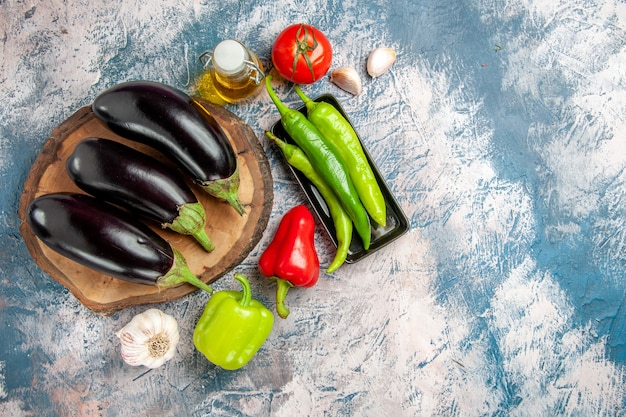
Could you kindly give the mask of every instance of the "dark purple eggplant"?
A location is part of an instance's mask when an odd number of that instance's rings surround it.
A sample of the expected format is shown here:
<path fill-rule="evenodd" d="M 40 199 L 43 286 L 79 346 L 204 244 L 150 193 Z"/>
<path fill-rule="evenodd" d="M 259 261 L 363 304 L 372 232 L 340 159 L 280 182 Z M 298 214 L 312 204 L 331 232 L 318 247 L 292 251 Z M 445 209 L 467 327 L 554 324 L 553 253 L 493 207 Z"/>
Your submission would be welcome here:
<path fill-rule="evenodd" d="M 170 287 L 186 282 L 212 293 L 213 289 L 198 278 L 190 271 L 182 254 L 154 231 L 119 208 L 88 195 L 80 194 L 54 193 L 39 196 L 30 203 L 27 213 L 27 221 L 35 235 L 45 244 L 62 255 L 78 263 L 116 278 L 136 283 Z"/>
<path fill-rule="evenodd" d="M 198 103 L 185 93 L 177 89 L 160 83 L 147 81 L 133 81 L 119 84 L 108 89 L 97 96 L 92 106 L 95 116 L 106 124 L 109 129 L 122 137 L 148 145 L 160 151 L 173 161 L 209 194 L 225 200 L 237 210 L 240 215 L 245 215 L 245 210 L 238 197 L 239 175 L 237 159 L 233 148 L 225 134 L 214 118 Z"/>
<path fill-rule="evenodd" d="M 206 215 L 204 208 L 188 185 L 177 173 L 155 158 L 115 141 L 99 138 L 87 138 L 78 143 L 66 163 L 66 168 L 69 175 L 79 188 L 100 199 L 127 209 L 134 213 L 160 223 L 163 228 L 168 228 L 178 233 L 192 236 L 208 251 L 212 251 L 215 247 L 205 231 Z"/>

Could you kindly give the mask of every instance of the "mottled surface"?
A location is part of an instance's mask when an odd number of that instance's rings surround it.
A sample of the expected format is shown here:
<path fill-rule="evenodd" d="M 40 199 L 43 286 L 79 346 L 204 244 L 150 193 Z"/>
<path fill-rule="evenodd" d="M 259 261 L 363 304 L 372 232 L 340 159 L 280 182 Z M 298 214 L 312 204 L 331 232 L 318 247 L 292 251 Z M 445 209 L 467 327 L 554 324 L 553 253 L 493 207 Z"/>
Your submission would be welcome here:
<path fill-rule="evenodd" d="M 0 1 L 0 169 L 3 185 L 0 201 L 0 416 L 233 416 L 392 416 L 559 416 L 624 415 L 626 364 L 626 196 L 626 4 L 620 0 L 565 1 L 519 0 L 329 1 L 320 9 L 316 1 L 261 2 L 152 0 L 144 2 L 12 1 Z M 110 85 L 129 79 L 152 79 L 190 91 L 201 70 L 197 56 L 226 37 L 242 40 L 267 62 L 272 40 L 284 26 L 302 20 L 320 27 L 335 46 L 334 66 L 354 65 L 363 77 L 363 93 L 354 99 L 325 80 L 305 89 L 309 94 L 333 93 L 341 101 L 408 217 L 412 228 L 400 241 L 361 262 L 322 277 L 317 287 L 289 292 L 290 318 L 278 321 L 267 343 L 248 366 L 236 372 L 219 371 L 194 350 L 190 336 L 207 298 L 200 292 L 158 307 L 179 319 L 182 340 L 175 358 L 157 371 L 125 366 L 114 333 L 145 307 L 135 307 L 104 318 L 84 308 L 68 291 L 41 272 L 30 257 L 18 232 L 17 205 L 28 170 L 51 129 Z M 255 263 L 287 208 L 306 201 L 273 146 L 261 138 L 273 168 L 275 204 L 266 236 L 237 270 L 251 276 L 256 297 L 273 307 L 273 284 L 257 278 Z M 278 117 L 265 92 L 254 101 L 229 108 L 251 125 L 259 137 Z M 396 48 L 399 60 L 386 75 L 372 81 L 363 71 L 367 54 L 378 45 Z M 331 260 L 332 250 L 320 227 L 316 242 L 324 266 Z M 276 82 L 277 93 L 293 106 L 300 104 L 287 84 Z M 234 281 L 227 275 L 216 288 L 235 288 Z"/>

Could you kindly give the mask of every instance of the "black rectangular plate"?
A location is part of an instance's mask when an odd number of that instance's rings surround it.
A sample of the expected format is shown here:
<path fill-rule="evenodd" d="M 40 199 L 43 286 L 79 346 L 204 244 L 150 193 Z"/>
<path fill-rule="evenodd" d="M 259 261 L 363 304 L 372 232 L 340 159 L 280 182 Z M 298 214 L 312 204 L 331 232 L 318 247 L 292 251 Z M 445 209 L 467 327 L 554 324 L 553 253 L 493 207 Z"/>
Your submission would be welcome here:
<path fill-rule="evenodd" d="M 375 252 L 398 238 L 407 232 L 409 228 L 408 219 L 392 194 L 367 150 L 363 144 L 357 131 L 358 137 L 385 199 L 386 203 L 387 224 L 383 227 L 370 220 L 372 227 L 372 237 L 369 250 L 364 249 L 360 237 L 354 231 L 346 262 L 353 263 Z M 326 204 L 323 198 L 315 186 L 299 171 L 288 165 L 300 185 L 329 236 L 336 247 L 337 241 L 333 222 Z M 329 94 L 318 96 L 314 101 L 319 102 L 323 101 L 332 105 L 352 124 L 345 112 L 335 97 Z M 285 131 L 279 120 L 271 128 L 272 133 L 281 139 L 291 144 L 296 144 L 293 140 Z M 306 115 L 306 108 L 303 106 L 297 110 Z"/>

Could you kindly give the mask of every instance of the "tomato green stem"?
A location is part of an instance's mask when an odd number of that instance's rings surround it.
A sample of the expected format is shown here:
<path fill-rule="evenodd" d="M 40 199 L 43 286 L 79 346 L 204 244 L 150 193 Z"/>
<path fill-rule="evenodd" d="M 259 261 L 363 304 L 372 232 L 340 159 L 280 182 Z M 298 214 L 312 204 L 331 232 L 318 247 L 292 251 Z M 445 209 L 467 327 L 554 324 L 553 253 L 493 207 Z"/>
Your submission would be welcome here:
<path fill-rule="evenodd" d="M 292 66 L 292 78 L 294 77 L 297 68 L 297 64 L 300 56 L 304 58 L 313 80 L 315 80 L 315 76 L 312 62 L 308 53 L 310 51 L 312 51 L 317 48 L 318 44 L 314 31 L 311 31 L 311 35 L 314 43 L 310 46 L 308 45 L 309 35 L 309 30 L 307 26 L 301 23 L 295 35 L 297 47 Z M 304 30 L 304 36 L 302 40 L 299 39 L 301 35 L 303 28 Z"/>

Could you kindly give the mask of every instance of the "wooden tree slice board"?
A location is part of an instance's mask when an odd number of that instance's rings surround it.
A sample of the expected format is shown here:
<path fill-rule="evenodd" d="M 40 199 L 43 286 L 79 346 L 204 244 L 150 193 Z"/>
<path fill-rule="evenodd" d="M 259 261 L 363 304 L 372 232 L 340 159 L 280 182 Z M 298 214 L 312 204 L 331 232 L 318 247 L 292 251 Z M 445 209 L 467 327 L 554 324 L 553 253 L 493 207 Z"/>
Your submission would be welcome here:
<path fill-rule="evenodd" d="M 158 152 L 148 147 L 122 138 L 113 133 L 93 115 L 91 106 L 82 108 L 53 130 L 50 138 L 46 141 L 27 178 L 19 207 L 20 231 L 32 256 L 39 267 L 57 281 L 68 288 L 77 299 L 88 308 L 101 314 L 110 314 L 125 307 L 174 300 L 195 291 L 197 287 L 187 284 L 167 288 L 131 283 L 111 277 L 83 266 L 55 252 L 42 243 L 34 234 L 26 221 L 26 212 L 31 201 L 40 195 L 56 192 L 83 192 L 75 185 L 66 172 L 65 163 L 77 143 L 88 137 L 100 137 L 118 141 L 151 155 L 170 165 Z M 192 188 L 205 209 L 207 216 L 206 231 L 217 248 L 208 254 L 192 237 L 182 235 L 163 229 L 159 225 L 146 222 L 183 254 L 192 272 L 203 281 L 210 284 L 239 265 L 258 243 L 267 225 L 273 202 L 273 185 L 269 164 L 261 145 L 251 128 L 235 115 L 222 107 L 197 99 L 220 124 L 234 148 L 238 159 L 240 179 L 239 197 L 246 210 L 246 216 L 241 216 L 227 203 L 210 196 L 193 184 Z"/>

